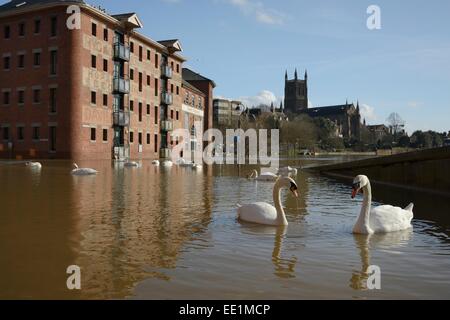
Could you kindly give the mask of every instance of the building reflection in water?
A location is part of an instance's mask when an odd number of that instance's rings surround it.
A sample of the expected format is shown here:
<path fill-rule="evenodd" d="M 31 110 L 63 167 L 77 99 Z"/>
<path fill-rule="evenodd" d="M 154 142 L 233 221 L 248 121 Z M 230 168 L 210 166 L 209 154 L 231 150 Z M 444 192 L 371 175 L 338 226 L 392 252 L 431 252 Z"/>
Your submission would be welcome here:
<path fill-rule="evenodd" d="M 145 278 L 154 277 L 168 279 L 163 270 L 175 268 L 182 248 L 185 243 L 193 240 L 206 229 L 211 219 L 212 191 L 212 178 L 206 169 L 202 172 L 175 166 L 169 169 L 145 164 L 140 168 L 124 168 L 116 166 L 102 169 L 100 174 L 93 179 L 89 177 L 78 177 L 73 195 L 73 202 L 77 203 L 76 210 L 80 219 L 79 225 L 82 238 L 80 242 L 77 263 L 82 269 L 84 287 L 82 291 L 83 297 L 108 298 L 128 296 L 135 283 Z"/>

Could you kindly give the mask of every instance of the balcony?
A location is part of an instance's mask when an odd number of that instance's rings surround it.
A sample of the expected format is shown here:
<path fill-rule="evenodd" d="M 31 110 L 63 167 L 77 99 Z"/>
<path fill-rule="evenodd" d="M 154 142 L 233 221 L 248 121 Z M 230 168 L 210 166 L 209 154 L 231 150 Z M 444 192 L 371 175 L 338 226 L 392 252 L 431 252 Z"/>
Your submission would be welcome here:
<path fill-rule="evenodd" d="M 172 93 L 164 92 L 161 95 L 161 102 L 162 104 L 171 105 L 173 104 L 173 97 Z"/>
<path fill-rule="evenodd" d="M 162 67 L 161 65 L 161 74 L 162 76 L 170 79 L 173 75 L 173 71 L 171 67 L 167 65 L 163 65 Z"/>
<path fill-rule="evenodd" d="M 165 159 L 170 158 L 171 154 L 171 153 L 170 149 L 166 148 L 161 148 L 160 151 L 160 158 Z"/>
<path fill-rule="evenodd" d="M 160 122 L 160 127 L 161 131 L 170 132 L 168 131 L 173 131 L 173 122 L 170 120 L 163 120 L 161 121 Z"/>
<path fill-rule="evenodd" d="M 123 77 L 116 75 L 115 74 L 113 81 L 113 88 L 114 92 L 128 94 L 130 91 L 130 79 L 129 81 L 128 77 Z"/>
<path fill-rule="evenodd" d="M 114 126 L 129 126 L 130 122 L 130 114 L 122 111 L 118 111 L 120 112 L 114 112 L 113 115 L 113 122 Z"/>
<path fill-rule="evenodd" d="M 124 60 L 125 61 L 129 61 L 130 59 L 130 49 L 127 45 L 120 43 L 115 43 L 114 46 L 114 59 Z"/>

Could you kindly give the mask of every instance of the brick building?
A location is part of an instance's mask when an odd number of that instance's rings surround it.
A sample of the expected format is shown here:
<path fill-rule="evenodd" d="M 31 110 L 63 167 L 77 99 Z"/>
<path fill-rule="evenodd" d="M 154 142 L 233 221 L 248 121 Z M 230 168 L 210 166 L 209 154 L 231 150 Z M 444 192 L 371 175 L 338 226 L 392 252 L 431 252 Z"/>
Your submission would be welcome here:
<path fill-rule="evenodd" d="M 0 7 L 0 158 L 50 158 L 105 159 L 118 158 L 149 159 L 169 157 L 175 140 L 170 133 L 175 129 L 184 127 L 189 112 L 183 111 L 183 102 L 187 91 L 194 89 L 183 86 L 183 64 L 185 60 L 180 54 L 181 46 L 178 40 L 155 41 L 136 31 L 143 26 L 136 13 L 111 15 L 80 0 L 67 1 L 59 0 L 38 0 L 18 1 L 14 0 Z M 76 10 L 80 10 L 80 28 L 68 28 L 68 21 L 74 22 Z M 202 101 L 201 107 L 206 109 L 210 106 L 202 99 L 209 98 L 199 91 L 197 101 Z M 200 102 L 195 106 L 198 118 L 207 110 L 199 110 Z"/>

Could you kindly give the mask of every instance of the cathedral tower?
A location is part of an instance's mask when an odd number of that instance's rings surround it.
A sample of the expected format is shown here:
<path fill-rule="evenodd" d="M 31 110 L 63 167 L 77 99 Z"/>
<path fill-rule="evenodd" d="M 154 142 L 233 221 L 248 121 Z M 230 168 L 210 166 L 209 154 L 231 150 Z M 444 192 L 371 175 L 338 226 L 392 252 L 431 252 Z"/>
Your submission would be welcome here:
<path fill-rule="evenodd" d="M 287 70 L 285 76 L 285 96 L 284 111 L 287 112 L 298 113 L 307 109 L 308 107 L 308 91 L 307 80 L 308 76 L 306 70 L 305 73 L 304 80 L 299 80 L 298 77 L 297 70 L 295 70 L 294 79 L 290 80 L 288 79 Z"/>

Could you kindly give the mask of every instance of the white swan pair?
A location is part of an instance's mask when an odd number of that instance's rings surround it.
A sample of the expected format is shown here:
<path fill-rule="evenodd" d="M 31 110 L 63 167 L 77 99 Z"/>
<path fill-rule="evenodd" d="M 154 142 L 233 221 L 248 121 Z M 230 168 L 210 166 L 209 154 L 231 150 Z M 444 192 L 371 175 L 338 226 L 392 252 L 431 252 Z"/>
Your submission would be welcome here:
<path fill-rule="evenodd" d="M 98 171 L 91 168 L 79 168 L 77 164 L 75 163 L 73 163 L 73 166 L 76 168 L 71 171 L 72 176 L 73 175 L 79 176 L 86 175 L 95 175 L 99 172 Z"/>
<path fill-rule="evenodd" d="M 385 233 L 404 230 L 408 229 L 412 227 L 411 222 L 413 218 L 413 204 L 408 205 L 405 209 L 388 205 L 384 205 L 371 209 L 371 188 L 369 179 L 366 176 L 360 175 L 354 179 L 352 197 L 353 199 L 361 190 L 364 194 L 364 199 L 360 215 L 356 223 L 353 228 L 353 233 L 362 234 Z M 242 206 L 238 205 L 238 219 L 240 220 L 259 224 L 279 226 L 288 224 L 284 211 L 281 205 L 280 194 L 282 188 L 288 188 L 298 198 L 298 187 L 294 180 L 288 177 L 280 177 L 274 185 L 273 194 L 273 199 L 275 207 L 267 203 L 260 202 Z"/>

